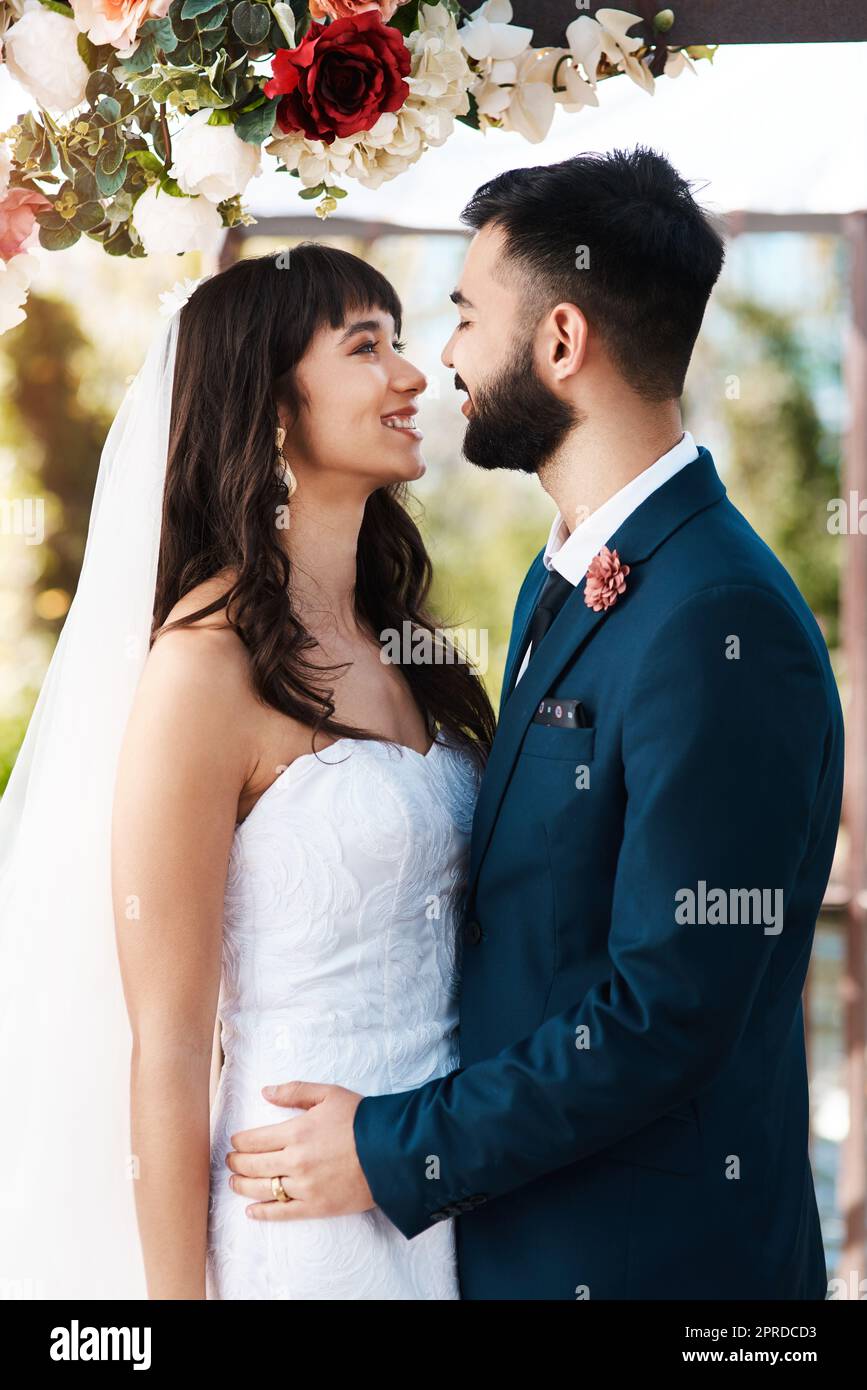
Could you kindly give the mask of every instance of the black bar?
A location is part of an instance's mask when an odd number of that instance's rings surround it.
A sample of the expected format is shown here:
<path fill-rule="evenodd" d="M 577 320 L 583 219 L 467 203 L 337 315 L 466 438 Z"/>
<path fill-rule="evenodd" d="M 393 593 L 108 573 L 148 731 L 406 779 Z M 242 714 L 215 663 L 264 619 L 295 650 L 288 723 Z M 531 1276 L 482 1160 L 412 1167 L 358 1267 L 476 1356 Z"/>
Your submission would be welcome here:
<path fill-rule="evenodd" d="M 861 0 L 682 0 L 669 6 L 636 0 L 623 0 L 613 7 L 649 16 L 664 8 L 671 8 L 675 16 L 674 26 L 665 37 L 671 45 L 845 41 L 867 41 L 867 5 Z M 514 22 L 534 28 L 534 46 L 562 46 L 566 26 L 580 13 L 594 14 L 601 6 L 592 0 L 586 10 L 576 11 L 575 0 L 513 0 Z M 483 0 L 464 0 L 465 8 L 475 11 Z M 631 32 L 637 36 L 640 31 L 635 27 Z"/>

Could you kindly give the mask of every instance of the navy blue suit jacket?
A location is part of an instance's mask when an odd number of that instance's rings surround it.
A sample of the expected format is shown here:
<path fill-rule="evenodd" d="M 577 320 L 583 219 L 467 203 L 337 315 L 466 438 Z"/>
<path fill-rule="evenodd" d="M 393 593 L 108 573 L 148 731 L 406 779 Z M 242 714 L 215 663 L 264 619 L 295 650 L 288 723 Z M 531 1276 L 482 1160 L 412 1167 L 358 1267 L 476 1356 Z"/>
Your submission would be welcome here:
<path fill-rule="evenodd" d="M 789 575 L 728 499 L 708 451 L 701 454 L 646 500 L 609 541 L 631 570 L 618 603 L 602 614 L 585 606 L 583 582 L 568 596 L 518 685 L 504 698 L 474 822 L 463 946 L 459 1069 L 410 1091 L 362 1099 L 353 1122 L 359 1159 L 377 1204 L 409 1240 L 454 1215 L 463 1299 L 690 1298 L 824 1299 L 828 1282 L 808 1150 L 808 1097 L 802 995 L 816 922 L 830 870 L 841 805 L 844 732 L 838 695 L 821 632 Z M 518 597 L 506 678 L 507 692 L 532 609 L 546 575 L 540 554 L 531 567 Z M 549 694 L 583 701 L 590 728 L 558 728 L 531 722 L 541 700 Z"/>

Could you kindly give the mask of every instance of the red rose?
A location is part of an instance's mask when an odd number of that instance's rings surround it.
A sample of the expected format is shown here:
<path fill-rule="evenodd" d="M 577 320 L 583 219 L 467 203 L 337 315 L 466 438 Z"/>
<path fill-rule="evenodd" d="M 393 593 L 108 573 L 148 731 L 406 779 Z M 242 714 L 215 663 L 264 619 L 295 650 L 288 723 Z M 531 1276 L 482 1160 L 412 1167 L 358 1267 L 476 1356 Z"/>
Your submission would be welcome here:
<path fill-rule="evenodd" d="M 410 72 L 410 55 L 400 31 L 383 23 L 377 10 L 333 22 L 323 29 L 315 25 L 297 48 L 277 50 L 272 62 L 273 77 L 263 86 L 267 98 L 282 97 L 277 110 L 276 124 L 284 132 L 300 130 L 309 138 L 331 143 L 336 139 L 371 129 L 382 113 L 398 111 L 410 93 L 405 78 Z"/>

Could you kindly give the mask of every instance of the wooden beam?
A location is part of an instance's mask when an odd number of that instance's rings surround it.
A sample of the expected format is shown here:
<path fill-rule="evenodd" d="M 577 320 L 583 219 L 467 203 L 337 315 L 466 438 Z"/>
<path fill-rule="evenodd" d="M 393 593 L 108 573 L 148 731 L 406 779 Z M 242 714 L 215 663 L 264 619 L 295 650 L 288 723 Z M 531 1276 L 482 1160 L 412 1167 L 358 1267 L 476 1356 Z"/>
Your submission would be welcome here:
<path fill-rule="evenodd" d="M 680 0 L 670 6 L 675 16 L 675 23 L 665 40 L 672 45 L 843 41 L 867 41 L 867 5 L 849 0 L 724 0 Z M 562 46 L 565 28 L 579 13 L 594 14 L 601 6 L 594 0 L 577 12 L 575 0 L 512 0 L 515 23 L 534 28 L 534 46 Z M 669 6 L 644 0 L 625 0 L 618 8 L 648 17 Z M 475 11 L 483 0 L 465 0 L 465 8 Z"/>
<path fill-rule="evenodd" d="M 864 1147 L 865 1119 L 865 940 L 867 936 L 867 723 L 867 535 L 861 534 L 858 502 L 867 498 L 867 213 L 859 212 L 846 217 L 845 230 L 849 249 L 852 314 L 846 352 L 846 383 L 850 414 L 845 442 L 843 495 L 848 505 L 847 557 L 843 579 L 842 609 L 847 699 L 845 752 L 846 766 L 843 819 L 848 838 L 846 951 L 840 986 L 843 1015 L 846 1077 L 849 1108 L 849 1131 L 842 1147 L 838 1190 L 845 1231 L 837 1275 L 848 1282 L 856 1270 L 853 1298 L 858 1298 L 858 1281 L 863 1275 L 865 1256 L 865 1212 L 867 1208 L 867 1170 Z"/>

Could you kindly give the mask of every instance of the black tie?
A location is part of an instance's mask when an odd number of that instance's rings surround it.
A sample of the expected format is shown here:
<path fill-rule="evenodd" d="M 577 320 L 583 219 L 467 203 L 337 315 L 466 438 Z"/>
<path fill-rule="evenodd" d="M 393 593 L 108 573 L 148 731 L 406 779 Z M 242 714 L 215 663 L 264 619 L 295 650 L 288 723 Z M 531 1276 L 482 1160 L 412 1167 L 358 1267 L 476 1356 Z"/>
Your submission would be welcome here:
<path fill-rule="evenodd" d="M 568 595 L 574 591 L 574 585 L 553 568 L 549 573 L 532 616 L 528 634 L 528 642 L 530 646 L 530 659 L 531 661 L 542 639 Z M 521 659 L 516 669 L 520 670 L 527 649 L 525 644 Z"/>

